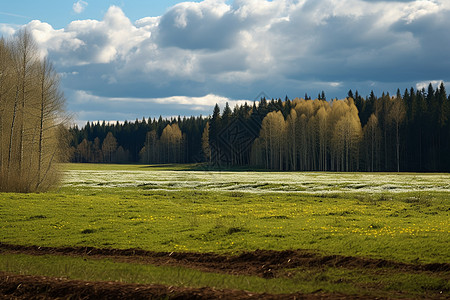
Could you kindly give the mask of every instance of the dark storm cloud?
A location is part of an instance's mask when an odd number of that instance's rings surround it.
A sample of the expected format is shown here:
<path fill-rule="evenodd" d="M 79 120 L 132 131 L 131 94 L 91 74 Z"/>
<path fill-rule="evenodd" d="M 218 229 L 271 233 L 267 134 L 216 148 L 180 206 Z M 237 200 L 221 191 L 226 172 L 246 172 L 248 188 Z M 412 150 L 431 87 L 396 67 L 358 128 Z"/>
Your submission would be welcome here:
<path fill-rule="evenodd" d="M 56 63 L 57 68 L 63 75 L 63 86 L 79 100 L 72 102 L 72 110 L 89 111 L 89 102 L 78 101 L 84 97 L 104 106 L 99 111 L 121 113 L 128 108 L 124 103 L 133 103 L 133 99 L 142 99 L 129 106 L 130 111 L 137 107 L 141 115 L 166 114 L 172 109 L 179 115 L 181 109 L 189 115 L 194 111 L 201 111 L 198 101 L 212 102 L 220 95 L 227 99 L 253 99 L 262 91 L 273 97 L 301 97 L 306 92 L 314 96 L 323 89 L 329 97 L 344 97 L 350 88 L 357 89 L 364 95 L 372 90 L 393 92 L 430 80 L 450 81 L 450 3 L 446 1 L 415 1 L 309 0 L 305 1 L 283 0 L 235 0 L 230 6 L 224 0 L 206 0 L 179 4 L 170 9 L 161 17 L 140 19 L 133 24 L 118 7 L 112 6 L 101 20 L 82 20 L 70 23 L 64 30 L 55 30 L 48 24 L 36 20 L 27 25 L 43 48 Z M 173 98 L 165 104 L 161 99 L 175 96 L 193 97 L 192 111 L 188 107 L 186 98 Z M 122 100 L 108 104 L 109 99 L 118 98 Z M 183 105 L 177 106 L 175 101 L 183 101 Z"/>
<path fill-rule="evenodd" d="M 421 17 L 419 19 L 408 22 L 401 20 L 397 22 L 392 26 L 392 30 L 396 32 L 406 32 L 411 34 L 418 44 L 414 52 L 416 60 L 409 61 L 409 63 L 420 66 L 421 73 L 432 74 L 437 78 L 443 78 L 448 77 L 448 71 L 450 67 L 450 14 L 448 10 L 446 11 L 441 11 L 435 14 Z"/>
<path fill-rule="evenodd" d="M 171 9 L 164 15 L 162 16 L 158 27 L 155 33 L 155 40 L 157 44 L 163 47 L 176 47 L 193 50 L 200 49 L 218 50 L 232 48 L 236 42 L 236 34 L 240 29 L 239 21 L 230 11 L 220 12 L 214 11 L 214 7 L 210 5 L 203 5 L 187 3 L 178 5 Z"/>

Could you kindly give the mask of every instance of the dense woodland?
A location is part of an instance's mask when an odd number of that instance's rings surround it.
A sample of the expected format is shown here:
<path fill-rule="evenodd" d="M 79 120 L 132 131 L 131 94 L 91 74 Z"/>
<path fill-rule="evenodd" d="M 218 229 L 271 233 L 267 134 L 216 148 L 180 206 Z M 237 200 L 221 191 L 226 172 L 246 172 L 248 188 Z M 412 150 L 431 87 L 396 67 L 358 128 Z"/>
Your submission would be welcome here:
<path fill-rule="evenodd" d="M 65 98 L 59 88 L 58 75 L 48 60 L 40 58 L 37 46 L 30 34 L 25 31 L 21 31 L 8 41 L 0 38 L 0 191 L 8 191 L 25 192 L 46 190 L 55 184 L 58 180 L 57 163 L 63 161 L 68 154 L 67 146 L 69 141 L 66 123 L 68 119 L 64 111 Z"/>
<path fill-rule="evenodd" d="M 175 163 L 204 162 L 216 168 L 226 168 L 240 166 L 257 169 L 315 171 L 395 171 L 450 172 L 450 99 L 442 82 L 436 89 L 430 84 L 427 89 L 406 89 L 402 94 L 399 89 L 394 96 L 384 93 L 378 97 L 373 93 L 364 98 L 356 92 L 349 91 L 347 99 L 327 101 L 324 91 L 314 101 L 307 95 L 302 99 L 262 99 L 258 102 L 237 106 L 231 109 L 227 103 L 222 112 L 217 104 L 211 116 L 167 119 L 146 119 L 112 124 L 104 122 L 87 123 L 83 128 L 74 127 L 67 129 L 68 117 L 64 110 L 65 99 L 59 87 L 58 75 L 48 60 L 40 57 L 38 48 L 28 32 L 23 30 L 9 40 L 0 39 L 0 191 L 45 191 L 58 181 L 57 164 L 70 158 L 74 162 L 115 163 Z"/>
<path fill-rule="evenodd" d="M 117 162 L 168 163 L 207 162 L 214 166 L 225 167 L 243 166 L 275 170 L 336 171 L 414 171 L 425 172 L 450 171 L 450 101 L 443 83 L 436 89 L 430 84 L 427 90 L 406 89 L 402 94 L 399 89 L 394 96 L 384 92 L 379 98 L 372 93 L 364 98 L 356 92 L 349 91 L 347 99 L 327 101 L 323 91 L 314 101 L 307 95 L 302 99 L 264 99 L 251 105 L 245 104 L 231 109 L 228 105 L 221 111 L 217 104 L 211 116 L 207 118 L 198 117 L 166 119 L 145 119 L 122 123 L 108 124 L 104 122 L 88 123 L 82 128 L 75 127 L 70 130 L 73 136 L 72 149 L 74 162 Z"/>
<path fill-rule="evenodd" d="M 116 163 L 173 163 L 196 162 L 204 161 L 204 156 L 202 151 L 201 138 L 208 119 L 201 117 L 165 119 L 144 119 L 133 122 L 128 121 L 111 124 L 104 122 L 88 123 L 80 129 L 76 126 L 70 129 L 72 136 L 71 154 L 73 162 Z"/>

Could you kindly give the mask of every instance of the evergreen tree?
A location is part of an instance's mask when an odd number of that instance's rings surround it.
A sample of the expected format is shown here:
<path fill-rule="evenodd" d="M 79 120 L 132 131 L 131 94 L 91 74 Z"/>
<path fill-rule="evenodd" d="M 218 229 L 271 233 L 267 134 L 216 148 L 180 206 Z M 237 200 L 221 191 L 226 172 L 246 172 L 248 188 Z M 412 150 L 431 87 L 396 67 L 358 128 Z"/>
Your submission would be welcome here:
<path fill-rule="evenodd" d="M 347 99 L 326 102 L 324 93 L 320 93 L 317 100 L 295 98 L 291 100 L 286 96 L 284 101 L 279 98 L 268 101 L 263 97 L 258 103 L 237 105 L 232 110 L 227 103 L 222 112 L 217 104 L 211 117 L 179 117 L 168 119 L 145 119 L 121 123 L 89 122 L 82 128 L 74 127 L 70 129 L 73 136 L 72 143 L 73 161 L 88 162 L 113 162 L 137 161 L 138 157 L 145 163 L 208 161 L 217 165 L 250 165 L 279 170 L 386 171 L 450 171 L 450 123 L 450 98 L 447 94 L 443 83 L 436 90 L 430 84 L 427 90 L 405 89 L 403 96 L 397 88 L 394 98 L 385 92 L 378 98 L 373 91 L 365 98 L 349 90 Z M 116 138 L 116 150 L 112 158 L 106 151 L 99 151 L 100 146 L 110 139 L 109 134 Z M 0 161 L 8 157 L 6 150 L 0 153 Z M 4 86 L 0 86 L 0 102 L 5 92 Z M 5 131 L 0 131 L 2 140 L 7 141 Z"/>
<path fill-rule="evenodd" d="M 212 160 L 215 164 L 219 164 L 221 159 L 221 154 L 219 144 L 219 135 L 221 128 L 221 120 L 220 109 L 218 105 L 219 104 L 216 104 L 213 111 L 213 114 L 210 121 L 209 134 L 209 143 L 211 150 L 211 156 Z"/>

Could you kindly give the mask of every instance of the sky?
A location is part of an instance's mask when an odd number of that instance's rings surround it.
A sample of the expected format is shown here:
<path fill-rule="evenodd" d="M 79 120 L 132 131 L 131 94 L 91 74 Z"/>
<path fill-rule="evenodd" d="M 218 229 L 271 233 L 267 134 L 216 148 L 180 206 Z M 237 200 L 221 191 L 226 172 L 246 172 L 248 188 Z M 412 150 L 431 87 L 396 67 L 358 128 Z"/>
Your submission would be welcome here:
<path fill-rule="evenodd" d="M 41 49 L 41 56 L 49 56 L 61 78 L 61 87 L 67 99 L 67 110 L 74 115 L 74 122 L 81 125 L 88 121 L 117 121 L 176 116 L 208 116 L 217 102 L 222 109 L 227 101 L 233 107 L 246 101 L 251 102 L 263 95 L 269 98 L 303 97 L 306 93 L 314 98 L 323 90 L 328 98 L 344 98 L 350 88 L 366 97 L 372 89 L 378 96 L 384 91 L 394 94 L 398 89 L 426 87 L 431 81 L 435 86 L 441 82 L 450 83 L 450 0 L 401 0 L 395 1 L 357 0 L 208 0 L 187 2 L 170 0 L 39 0 L 2 1 L 0 8 L 0 35 L 8 38 L 20 29 L 26 28 L 33 35 Z"/>

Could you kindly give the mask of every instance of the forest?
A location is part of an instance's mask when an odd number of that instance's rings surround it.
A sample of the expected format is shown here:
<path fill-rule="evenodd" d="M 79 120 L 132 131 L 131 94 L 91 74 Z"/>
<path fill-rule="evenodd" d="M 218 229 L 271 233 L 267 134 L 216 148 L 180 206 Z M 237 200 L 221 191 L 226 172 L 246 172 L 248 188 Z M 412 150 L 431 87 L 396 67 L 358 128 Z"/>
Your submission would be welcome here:
<path fill-rule="evenodd" d="M 399 89 L 394 96 L 384 92 L 379 98 L 372 92 L 366 97 L 350 90 L 346 99 L 327 100 L 324 91 L 313 100 L 305 94 L 305 98 L 263 99 L 252 104 L 237 105 L 232 110 L 227 102 L 222 111 L 217 104 L 210 117 L 205 117 L 145 119 L 121 123 L 89 122 L 82 128 L 75 127 L 69 128 L 72 136 L 71 150 L 72 162 L 156 163 L 173 163 L 206 162 L 217 168 L 244 166 L 251 168 L 290 171 L 336 171 L 403 172 L 407 171 L 422 172 L 450 172 L 450 99 L 442 82 L 436 89 L 430 83 L 427 89 L 406 89 L 402 94 Z"/>
<path fill-rule="evenodd" d="M 144 119 L 133 122 L 126 121 L 109 124 L 105 122 L 89 122 L 81 128 L 75 126 L 69 129 L 71 133 L 71 154 L 73 162 L 108 163 L 173 163 L 200 162 L 205 160 L 201 143 L 202 134 L 208 120 L 200 116 L 198 117 L 164 119 L 160 116 L 158 120 Z"/>

